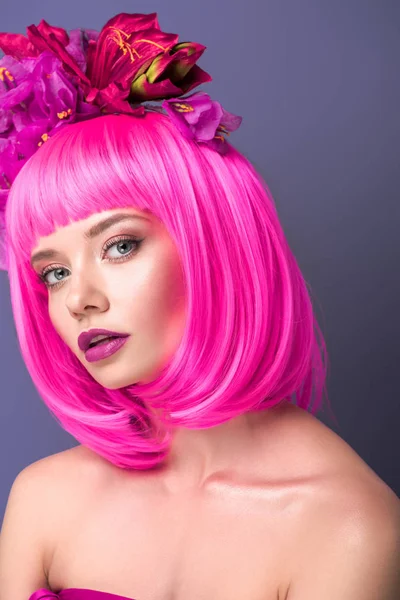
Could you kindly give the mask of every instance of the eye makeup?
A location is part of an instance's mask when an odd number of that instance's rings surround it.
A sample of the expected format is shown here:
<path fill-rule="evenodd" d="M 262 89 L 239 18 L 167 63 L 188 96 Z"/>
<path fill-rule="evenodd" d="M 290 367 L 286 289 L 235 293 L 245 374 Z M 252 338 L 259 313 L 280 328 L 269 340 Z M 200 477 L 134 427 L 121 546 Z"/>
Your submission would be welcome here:
<path fill-rule="evenodd" d="M 106 262 L 116 262 L 120 263 L 130 259 L 139 251 L 141 245 L 145 238 L 141 238 L 131 235 L 121 235 L 110 239 L 103 246 L 101 254 L 101 258 L 103 259 L 107 253 L 107 251 L 113 247 L 123 243 L 128 244 L 135 244 L 135 249 L 118 257 L 107 258 Z M 63 265 L 50 265 L 44 268 L 41 272 L 37 274 L 40 280 L 47 288 L 51 289 L 59 287 L 65 279 L 60 280 L 56 283 L 49 283 L 47 276 L 56 271 L 69 271 Z"/>

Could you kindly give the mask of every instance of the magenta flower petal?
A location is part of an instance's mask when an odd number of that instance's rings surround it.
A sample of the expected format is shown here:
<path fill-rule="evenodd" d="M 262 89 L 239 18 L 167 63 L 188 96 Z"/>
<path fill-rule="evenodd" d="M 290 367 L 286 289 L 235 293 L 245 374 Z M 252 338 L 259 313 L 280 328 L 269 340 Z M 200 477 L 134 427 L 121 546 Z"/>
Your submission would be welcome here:
<path fill-rule="evenodd" d="M 221 124 L 230 132 L 234 131 L 239 128 L 242 122 L 242 117 L 240 116 L 235 115 L 226 111 L 226 110 L 222 109 L 223 111 L 223 116 L 221 120 Z"/>
<path fill-rule="evenodd" d="M 224 110 L 219 102 L 214 101 L 206 94 L 202 92 L 197 92 L 185 98 L 173 98 L 164 100 L 162 106 L 167 113 L 174 124 L 185 137 L 207 144 L 214 149 L 221 153 L 226 152 L 227 146 L 223 135 L 238 128 L 242 121 L 241 117 L 232 114 Z"/>
<path fill-rule="evenodd" d="M 65 49 L 75 61 L 82 72 L 85 73 L 87 66 L 87 53 L 90 39 L 91 40 L 97 41 L 99 35 L 99 31 L 88 29 L 74 29 L 69 32 L 69 43 Z"/>

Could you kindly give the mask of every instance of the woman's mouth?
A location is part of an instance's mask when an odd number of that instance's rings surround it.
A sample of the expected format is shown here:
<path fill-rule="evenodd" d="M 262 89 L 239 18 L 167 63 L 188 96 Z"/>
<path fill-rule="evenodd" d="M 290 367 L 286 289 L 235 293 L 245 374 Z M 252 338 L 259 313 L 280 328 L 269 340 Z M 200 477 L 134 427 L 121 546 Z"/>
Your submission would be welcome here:
<path fill-rule="evenodd" d="M 100 339 L 91 344 L 85 353 L 85 357 L 88 362 L 95 362 L 107 358 L 115 353 L 123 346 L 130 336 L 119 337 L 115 336 L 111 336 L 106 338 Z"/>

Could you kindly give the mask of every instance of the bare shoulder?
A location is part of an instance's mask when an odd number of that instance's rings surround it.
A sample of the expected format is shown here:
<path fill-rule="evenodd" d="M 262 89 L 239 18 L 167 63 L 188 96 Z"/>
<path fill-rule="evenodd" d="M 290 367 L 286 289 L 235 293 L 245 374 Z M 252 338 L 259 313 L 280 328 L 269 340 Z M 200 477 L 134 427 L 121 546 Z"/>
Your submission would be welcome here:
<path fill-rule="evenodd" d="M 291 546 L 289 550 L 288 570 L 285 579 L 292 593 L 287 595 L 288 599 L 298 597 L 292 592 L 305 586 L 316 586 L 321 573 L 321 584 L 336 590 L 334 583 L 324 579 L 324 574 L 334 571 L 337 580 L 341 572 L 344 580 L 347 576 L 345 572 L 352 561 L 353 571 L 363 572 L 361 564 L 381 564 L 381 570 L 375 573 L 375 580 L 385 574 L 387 578 L 393 578 L 397 568 L 392 561 L 400 559 L 400 500 L 394 492 L 367 464 L 347 442 L 313 415 L 291 404 L 280 411 L 276 429 L 283 458 L 280 468 L 286 473 L 285 481 L 292 482 L 296 500 L 295 519 L 290 520 L 290 532 Z"/>
<path fill-rule="evenodd" d="M 19 473 L 18 478 L 33 482 L 32 485 L 44 485 L 43 490 L 50 493 L 70 486 L 74 478 L 82 483 L 88 479 L 99 475 L 101 465 L 106 462 L 101 459 L 98 455 L 85 446 L 78 445 L 74 447 L 42 458 L 30 464 Z"/>
<path fill-rule="evenodd" d="M 43 458 L 30 465 L 24 469 L 30 477 L 43 483 L 48 494 L 54 494 L 65 498 L 70 496 L 80 500 L 87 494 L 95 493 L 107 472 L 113 470 L 112 465 L 89 448 L 79 444 L 74 447 Z"/>
<path fill-rule="evenodd" d="M 314 488 L 321 490 L 321 494 L 329 495 L 341 515 L 348 510 L 352 515 L 354 510 L 364 511 L 365 517 L 370 511 L 378 519 L 380 511 L 383 517 L 391 515 L 397 517 L 399 513 L 400 502 L 396 494 L 346 441 L 316 417 L 293 405 L 288 411 L 286 421 L 283 426 L 294 441 L 294 448 L 302 464 L 302 468 L 298 465 L 300 473 L 304 475 L 306 480 L 314 483 Z"/>
<path fill-rule="evenodd" d="M 14 485 L 24 489 L 24 494 L 31 507 L 31 514 L 35 514 L 42 530 L 44 549 L 44 565 L 47 572 L 52 560 L 55 544 L 63 530 L 74 516 L 87 509 L 93 501 L 93 497 L 102 489 L 106 462 L 94 452 L 82 445 L 47 456 L 32 463 L 23 469 L 17 477 Z"/>
<path fill-rule="evenodd" d="M 288 475 L 300 480 L 322 482 L 326 485 L 330 482 L 334 485 L 339 484 L 338 491 L 346 492 L 344 486 L 354 491 L 354 486 L 359 486 L 361 491 L 375 491 L 397 499 L 396 495 L 351 446 L 339 435 L 315 416 L 293 404 L 286 403 L 279 407 L 274 424 L 274 443 L 279 444 L 282 462 L 279 466 L 280 471 L 288 469 Z"/>
<path fill-rule="evenodd" d="M 42 513 L 46 516 L 46 520 L 49 529 L 54 531 L 56 524 L 62 517 L 64 512 L 73 510 L 74 504 L 78 505 L 87 496 L 96 492 L 101 480 L 105 468 L 101 468 L 104 461 L 93 452 L 84 446 L 79 445 L 73 448 L 44 457 L 26 466 L 17 476 L 12 487 L 24 489 L 24 495 L 28 498 L 31 506 L 36 507 L 38 515 Z"/>
<path fill-rule="evenodd" d="M 36 590 L 46 586 L 53 548 L 54 533 L 59 531 L 62 520 L 59 515 L 65 515 L 73 497 L 70 484 L 73 464 L 79 463 L 75 458 L 77 452 L 66 451 L 39 460 L 27 466 L 18 473 L 11 487 L 1 528 L 0 545 L 0 598 L 27 598 Z M 90 472 L 90 468 L 86 468 L 86 472 Z"/>

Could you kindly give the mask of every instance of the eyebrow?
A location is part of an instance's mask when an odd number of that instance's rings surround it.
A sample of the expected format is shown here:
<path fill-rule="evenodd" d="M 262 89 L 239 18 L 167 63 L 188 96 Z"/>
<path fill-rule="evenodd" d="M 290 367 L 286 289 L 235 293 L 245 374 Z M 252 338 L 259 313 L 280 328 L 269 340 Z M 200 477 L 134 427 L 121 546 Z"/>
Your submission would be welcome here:
<path fill-rule="evenodd" d="M 151 220 L 143 216 L 123 213 L 119 213 L 109 217 L 104 220 L 97 223 L 89 228 L 84 234 L 84 238 L 89 240 L 96 237 L 112 226 L 122 221 L 134 219 L 139 219 L 148 221 Z M 50 249 L 46 249 L 36 252 L 31 258 L 31 265 L 43 259 L 50 259 L 55 258 L 58 254 L 57 250 Z"/>

